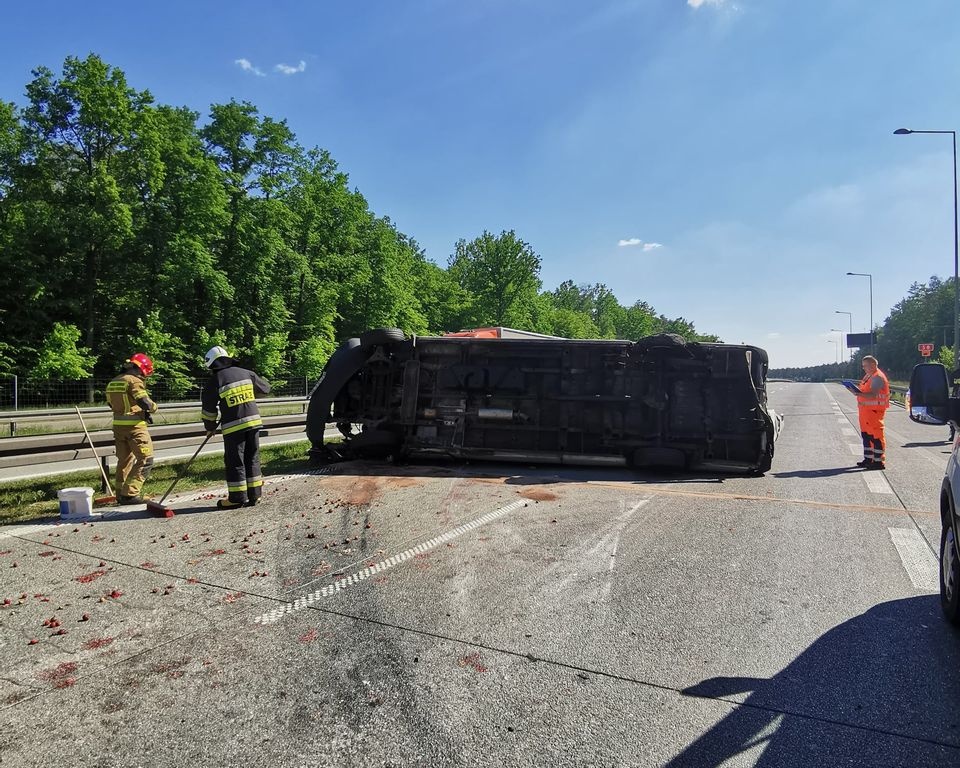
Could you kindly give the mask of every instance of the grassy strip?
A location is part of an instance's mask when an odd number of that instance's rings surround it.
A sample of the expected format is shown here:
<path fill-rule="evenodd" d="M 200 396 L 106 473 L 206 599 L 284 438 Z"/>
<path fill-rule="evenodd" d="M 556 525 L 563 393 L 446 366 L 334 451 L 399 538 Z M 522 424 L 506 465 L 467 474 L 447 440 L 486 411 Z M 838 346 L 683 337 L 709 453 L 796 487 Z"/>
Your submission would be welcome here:
<path fill-rule="evenodd" d="M 67 487 L 93 487 L 97 498 L 102 476 L 96 470 L 9 482 L 0 484 L 0 524 L 30 521 L 59 516 L 57 490 Z M 277 475 L 308 468 L 307 452 L 310 447 L 309 440 L 279 445 L 261 446 L 261 461 L 264 475 Z M 198 456 L 187 473 L 177 484 L 175 493 L 193 489 L 215 487 L 225 492 L 223 457 L 219 455 Z M 144 489 L 145 493 L 160 497 L 186 462 L 187 458 L 156 465 Z"/>

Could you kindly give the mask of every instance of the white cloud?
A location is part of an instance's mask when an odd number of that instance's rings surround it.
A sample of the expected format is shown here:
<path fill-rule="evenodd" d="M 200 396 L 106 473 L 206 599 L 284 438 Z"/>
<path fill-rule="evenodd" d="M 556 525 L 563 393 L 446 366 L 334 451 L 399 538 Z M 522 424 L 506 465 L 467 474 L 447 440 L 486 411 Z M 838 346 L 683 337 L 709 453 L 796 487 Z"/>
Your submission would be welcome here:
<path fill-rule="evenodd" d="M 646 243 L 638 238 L 631 238 L 627 239 L 621 239 L 617 242 L 618 247 L 630 247 L 641 246 L 643 251 L 648 252 L 663 247 L 661 243 Z"/>
<path fill-rule="evenodd" d="M 291 75 L 303 72 L 306 68 L 306 62 L 301 59 L 297 66 L 293 66 L 281 63 L 275 65 L 274 70 L 285 75 Z"/>
<path fill-rule="evenodd" d="M 696 9 L 706 5 L 720 6 L 724 4 L 727 0 L 687 0 L 687 4 L 693 8 Z"/>
<path fill-rule="evenodd" d="M 256 67 L 248 60 L 244 58 L 235 59 L 235 64 L 245 71 L 260 77 L 264 77 L 265 75 L 261 70 Z"/>
<path fill-rule="evenodd" d="M 771 339 L 779 339 L 782 335 L 778 332 L 771 332 L 767 333 L 766 338 Z"/>

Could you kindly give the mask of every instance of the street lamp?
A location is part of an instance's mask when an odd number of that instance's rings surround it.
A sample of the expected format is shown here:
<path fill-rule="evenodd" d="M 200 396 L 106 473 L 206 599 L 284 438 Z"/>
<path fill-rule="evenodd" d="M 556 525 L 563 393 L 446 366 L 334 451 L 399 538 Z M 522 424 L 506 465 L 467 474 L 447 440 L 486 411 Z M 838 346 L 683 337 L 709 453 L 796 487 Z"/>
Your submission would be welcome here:
<path fill-rule="evenodd" d="M 831 328 L 830 330 L 833 332 L 838 332 L 838 338 L 837 342 L 838 346 L 838 364 L 842 362 L 843 358 L 841 352 L 843 348 L 843 333 L 842 329 Z"/>
<path fill-rule="evenodd" d="M 829 339 L 826 342 L 835 345 L 835 352 L 836 362 L 839 363 L 839 343 L 837 340 Z"/>
<path fill-rule="evenodd" d="M 870 349 L 872 355 L 875 351 L 873 341 L 874 340 L 873 331 L 874 333 L 873 318 L 873 309 L 872 286 L 872 274 L 864 273 L 847 272 L 846 275 L 851 276 L 863 276 L 868 277 L 869 281 L 870 311 L 870 338 L 871 342 Z"/>
<path fill-rule="evenodd" d="M 849 332 L 852 333 L 852 312 L 845 311 L 835 310 L 835 313 L 848 315 L 849 327 Z"/>
<path fill-rule="evenodd" d="M 936 134 L 948 134 L 952 135 L 953 155 L 954 227 L 954 339 L 953 347 L 954 365 L 956 366 L 958 359 L 958 344 L 960 344 L 960 276 L 957 271 L 960 267 L 960 245 L 958 245 L 957 180 L 957 170 L 956 131 L 950 130 L 916 130 L 901 128 L 894 131 L 894 135 L 906 135 L 915 133 Z"/>

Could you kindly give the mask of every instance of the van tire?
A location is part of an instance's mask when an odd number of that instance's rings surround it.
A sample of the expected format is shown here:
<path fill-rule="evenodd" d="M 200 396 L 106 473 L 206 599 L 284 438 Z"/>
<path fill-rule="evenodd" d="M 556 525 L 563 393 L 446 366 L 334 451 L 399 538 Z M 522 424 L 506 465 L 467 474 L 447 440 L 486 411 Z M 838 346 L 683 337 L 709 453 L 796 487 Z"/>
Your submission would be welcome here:
<path fill-rule="evenodd" d="M 955 626 L 960 626 L 960 559 L 957 554 L 956 530 L 954 524 L 954 515 L 951 501 L 949 515 L 943 526 L 941 535 L 939 576 L 941 608 L 946 619 Z"/>
<path fill-rule="evenodd" d="M 405 336 L 402 330 L 395 328 L 378 328 L 362 332 L 359 338 L 360 345 L 363 349 L 368 350 L 375 346 L 392 343 L 401 342 L 405 340 Z"/>
<path fill-rule="evenodd" d="M 333 420 L 331 409 L 333 402 L 343 387 L 360 369 L 366 361 L 367 355 L 358 339 L 349 339 L 340 346 L 329 359 L 319 380 L 313 390 L 307 410 L 306 427 L 307 436 L 314 447 L 323 445 L 326 424 Z"/>

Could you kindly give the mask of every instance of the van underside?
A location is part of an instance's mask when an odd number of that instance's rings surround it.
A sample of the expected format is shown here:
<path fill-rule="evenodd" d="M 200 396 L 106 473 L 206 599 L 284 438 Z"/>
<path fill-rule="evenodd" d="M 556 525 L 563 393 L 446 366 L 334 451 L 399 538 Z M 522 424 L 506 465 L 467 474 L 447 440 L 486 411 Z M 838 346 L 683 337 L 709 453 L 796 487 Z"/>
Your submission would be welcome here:
<path fill-rule="evenodd" d="M 310 398 L 307 421 L 312 456 L 319 461 L 360 457 L 444 457 L 587 465 L 655 467 L 761 474 L 770 469 L 781 419 L 766 406 L 767 354 L 756 346 L 687 342 L 673 335 L 651 336 L 639 341 L 438 337 L 405 338 L 396 329 L 377 329 L 343 343 L 332 356 Z M 324 430 L 330 421 L 337 424 L 345 439 L 338 445 L 324 445 Z"/>

